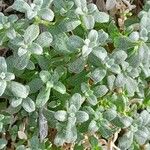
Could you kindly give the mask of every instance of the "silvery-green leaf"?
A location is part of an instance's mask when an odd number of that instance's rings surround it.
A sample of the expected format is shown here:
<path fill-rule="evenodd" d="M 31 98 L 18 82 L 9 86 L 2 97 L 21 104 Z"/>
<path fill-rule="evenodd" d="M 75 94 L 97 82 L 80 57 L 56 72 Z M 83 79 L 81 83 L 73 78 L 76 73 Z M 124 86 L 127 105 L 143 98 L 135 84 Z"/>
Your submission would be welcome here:
<path fill-rule="evenodd" d="M 16 36 L 16 31 L 13 29 L 9 29 L 6 34 L 9 39 L 14 39 Z"/>
<path fill-rule="evenodd" d="M 90 91 L 89 85 L 85 83 L 81 83 L 81 91 L 84 93 L 88 91 L 89 89 Z"/>
<path fill-rule="evenodd" d="M 83 102 L 83 98 L 82 97 L 79 93 L 75 93 L 70 99 L 70 106 L 73 105 L 75 106 L 77 110 L 79 110 Z"/>
<path fill-rule="evenodd" d="M 126 128 L 130 127 L 133 121 L 132 117 L 127 116 L 123 116 L 121 120 L 124 125 L 125 129 Z"/>
<path fill-rule="evenodd" d="M 45 7 L 49 8 L 51 4 L 53 1 L 54 0 L 44 0 L 42 6 L 42 8 L 47 8 Z"/>
<path fill-rule="evenodd" d="M 115 86 L 120 87 L 124 87 L 125 83 L 126 83 L 126 79 L 124 75 L 121 73 L 122 74 L 118 74 L 115 81 Z"/>
<path fill-rule="evenodd" d="M 38 78 L 35 78 L 29 82 L 28 85 L 30 88 L 30 94 L 35 93 L 39 90 L 40 90 L 41 87 L 42 89 L 43 84 L 42 80 Z"/>
<path fill-rule="evenodd" d="M 145 144 L 145 143 L 149 138 L 149 132 L 147 128 L 145 127 L 143 127 L 137 131 L 134 135 L 137 142 L 141 145 Z"/>
<path fill-rule="evenodd" d="M 95 24 L 95 21 L 93 16 L 91 15 L 87 15 L 85 16 L 86 15 L 82 16 L 82 22 L 83 22 L 85 27 L 88 29 L 93 29 Z"/>
<path fill-rule="evenodd" d="M 60 82 L 58 82 L 54 84 L 53 89 L 54 89 L 60 93 L 63 94 L 67 93 L 66 92 L 66 88 L 64 84 Z"/>
<path fill-rule="evenodd" d="M 110 109 L 106 110 L 103 114 L 103 117 L 109 121 L 113 120 L 117 115 L 117 114 L 116 110 Z"/>
<path fill-rule="evenodd" d="M 20 83 L 13 81 L 9 83 L 9 88 L 12 93 L 15 97 L 22 98 L 26 98 L 28 96 L 29 92 L 30 91 L 26 88 L 28 87 L 26 87 Z"/>
<path fill-rule="evenodd" d="M 51 75 L 48 71 L 42 70 L 39 75 L 42 81 L 45 83 L 49 80 L 50 80 Z"/>
<path fill-rule="evenodd" d="M 27 97 L 26 99 L 23 99 L 22 107 L 28 112 L 30 113 L 34 111 L 35 111 L 35 104 L 33 100 L 31 98 Z"/>
<path fill-rule="evenodd" d="M 67 42 L 67 45 L 69 49 L 75 49 L 73 50 L 79 49 L 84 45 L 83 40 L 83 39 L 78 36 L 74 35 L 73 35 L 71 36 L 70 36 Z"/>
<path fill-rule="evenodd" d="M 20 145 L 16 147 L 16 150 L 26 150 L 25 146 L 24 145 Z"/>
<path fill-rule="evenodd" d="M 121 50 L 119 50 L 117 51 L 112 54 L 112 58 L 114 59 L 117 64 L 120 64 L 127 59 L 127 55 L 125 51 Z"/>
<path fill-rule="evenodd" d="M 43 0 L 33 0 L 33 3 L 41 7 L 43 3 Z"/>
<path fill-rule="evenodd" d="M 11 106 L 14 107 L 14 108 L 19 106 L 20 105 L 21 105 L 23 99 L 21 98 L 13 98 L 11 101 Z"/>
<path fill-rule="evenodd" d="M 18 16 L 14 14 L 12 14 L 8 16 L 8 18 L 9 22 L 14 23 L 18 20 Z"/>
<path fill-rule="evenodd" d="M 108 33 L 107 33 L 103 30 L 102 29 L 98 31 L 98 40 L 100 44 L 104 44 L 108 38 L 109 37 Z"/>
<path fill-rule="evenodd" d="M 44 20 L 51 21 L 54 19 L 54 13 L 51 9 L 47 8 L 42 9 L 40 10 L 38 15 Z"/>
<path fill-rule="evenodd" d="M 32 8 L 28 5 L 28 3 L 23 0 L 16 0 L 12 6 L 12 8 L 20 12 L 26 13 L 25 12 L 30 9 Z"/>
<path fill-rule="evenodd" d="M 54 117 L 59 121 L 63 121 L 62 122 L 67 120 L 67 112 L 63 110 L 60 110 L 54 113 Z"/>
<path fill-rule="evenodd" d="M 66 128 L 61 124 L 56 124 L 57 132 L 57 133 L 54 140 L 54 144 L 58 146 L 62 146 L 66 141 L 65 142 L 66 139 L 65 138 L 66 132 L 64 128 Z"/>
<path fill-rule="evenodd" d="M 66 128 L 66 137 L 65 135 L 66 141 L 67 143 L 71 143 L 75 142 L 75 141 L 77 138 L 77 130 L 75 125 L 76 121 L 76 118 L 74 117 L 70 117 L 69 116 L 68 121 Z"/>
<path fill-rule="evenodd" d="M 111 75 L 107 77 L 107 84 L 110 90 L 114 89 L 113 88 L 116 77 L 113 75 Z"/>
<path fill-rule="evenodd" d="M 106 3 L 106 8 L 107 10 L 111 10 L 112 9 L 116 6 L 117 2 L 116 0 L 107 0 Z"/>
<path fill-rule="evenodd" d="M 40 142 L 43 142 L 46 137 L 47 137 L 48 133 L 48 122 L 46 118 L 43 113 L 44 111 L 43 110 L 45 109 L 41 108 L 39 111 L 39 130 L 40 138 Z M 38 141 L 38 136 L 37 139 Z"/>
<path fill-rule="evenodd" d="M 95 120 L 92 120 L 89 125 L 88 130 L 90 132 L 95 133 L 98 129 L 98 128 L 97 124 Z"/>
<path fill-rule="evenodd" d="M 89 118 L 89 116 L 86 112 L 82 111 L 78 111 L 76 114 L 77 123 L 81 123 L 86 122 Z"/>
<path fill-rule="evenodd" d="M 28 9 L 26 13 L 26 17 L 30 20 L 34 18 L 36 15 L 37 17 L 37 11 L 33 11 L 32 9 Z M 34 4 L 33 3 L 33 5 L 34 5 Z"/>
<path fill-rule="evenodd" d="M 95 87 L 94 90 L 94 95 L 97 97 L 101 97 L 105 95 L 108 91 L 108 88 L 104 85 L 99 85 Z"/>
<path fill-rule="evenodd" d="M 98 11 L 94 13 L 94 18 L 96 22 L 103 23 L 107 23 L 109 20 L 109 15 L 107 13 L 103 12 L 100 12 Z"/>
<path fill-rule="evenodd" d="M 140 33 L 140 39 L 142 39 L 145 43 L 148 39 L 148 32 L 146 28 L 141 28 Z"/>
<path fill-rule="evenodd" d="M 96 69 L 91 73 L 90 77 L 94 82 L 96 84 L 101 81 L 102 81 L 106 74 L 106 70 L 97 68 L 98 69 Z"/>
<path fill-rule="evenodd" d="M 29 62 L 30 56 L 28 53 L 25 54 L 21 56 L 22 57 L 16 56 L 14 62 L 14 67 L 18 69 L 18 70 L 22 70 L 26 68 Z"/>
<path fill-rule="evenodd" d="M 5 80 L 0 80 L 0 95 L 1 97 L 4 92 L 6 88 L 7 84 Z"/>
<path fill-rule="evenodd" d="M 26 68 L 29 70 L 34 70 L 35 69 L 35 65 L 34 65 L 33 61 L 29 60 L 28 64 Z"/>
<path fill-rule="evenodd" d="M 7 143 L 6 139 L 1 138 L 0 141 L 0 148 L 1 150 L 4 149 L 7 144 Z"/>
<path fill-rule="evenodd" d="M 40 90 L 40 92 L 37 97 L 36 100 L 36 106 L 40 108 L 41 107 L 42 107 L 46 104 L 49 99 L 51 89 L 49 87 L 48 89 L 44 87 Z"/>
<path fill-rule="evenodd" d="M 0 56 L 0 73 L 3 72 L 7 72 L 7 65 L 5 59 L 5 58 Z"/>
<path fill-rule="evenodd" d="M 18 49 L 18 56 L 20 57 L 26 54 L 27 52 L 27 48 L 21 47 Z"/>
<path fill-rule="evenodd" d="M 139 39 L 139 33 L 137 31 L 133 31 L 135 32 L 132 32 L 129 36 L 130 39 L 134 41 L 138 41 Z"/>
<path fill-rule="evenodd" d="M 86 0 L 81 0 L 83 1 L 78 0 L 74 0 L 75 4 L 77 7 L 86 8 L 87 6 L 87 4 Z"/>
<path fill-rule="evenodd" d="M 59 25 L 59 28 L 64 32 L 68 32 L 73 30 L 82 23 L 80 22 L 82 21 L 75 19 L 67 19 L 63 20 Z"/>
<path fill-rule="evenodd" d="M 142 125 L 147 125 L 148 124 L 150 120 L 149 116 L 150 116 L 149 112 L 145 110 L 143 110 L 140 115 L 140 117 L 141 117 L 143 121 L 142 120 Z"/>
<path fill-rule="evenodd" d="M 92 106 L 93 104 L 93 106 L 97 104 L 97 97 L 96 96 L 92 94 L 93 95 L 89 95 L 87 98 L 87 100 Z"/>
<path fill-rule="evenodd" d="M 34 42 L 30 45 L 29 44 L 28 51 L 29 51 L 33 54 L 40 55 L 44 52 L 43 51 L 42 47 L 38 44 Z"/>
<path fill-rule="evenodd" d="M 118 148 L 119 147 L 121 149 L 126 149 L 130 148 L 130 147 L 133 142 L 133 132 L 131 131 L 129 131 L 124 134 L 123 135 L 123 136 L 119 138 Z"/>
<path fill-rule="evenodd" d="M 92 52 L 94 55 L 102 61 L 107 57 L 107 51 L 102 47 L 97 47 L 93 49 Z"/>
<path fill-rule="evenodd" d="M 120 74 L 121 73 L 121 69 L 119 65 L 115 64 L 113 64 L 110 68 L 110 69 L 113 73 Z"/>
<path fill-rule="evenodd" d="M 26 44 L 30 43 L 36 39 L 38 37 L 39 33 L 39 26 L 34 24 L 30 25 L 25 31 L 24 35 L 24 39 L 26 43 Z"/>
<path fill-rule="evenodd" d="M 136 91 L 137 87 L 137 82 L 130 77 L 127 77 L 126 80 L 126 85 L 125 86 L 128 93 L 128 95 L 133 96 L 135 91 Z"/>
<path fill-rule="evenodd" d="M 93 13 L 98 9 L 96 5 L 92 3 L 91 3 L 87 5 L 88 13 L 91 14 Z"/>
<path fill-rule="evenodd" d="M 2 132 L 3 128 L 3 124 L 4 123 L 0 122 L 0 132 Z"/>
<path fill-rule="evenodd" d="M 36 44 L 37 42 L 40 46 L 45 47 L 49 47 L 50 46 L 53 39 L 53 38 L 50 32 L 42 32 L 38 37 L 36 41 Z"/>
<path fill-rule="evenodd" d="M 98 39 L 98 32 L 95 30 L 91 30 L 88 35 L 88 40 L 89 38 L 90 42 L 92 42 L 96 43 Z"/>
<path fill-rule="evenodd" d="M 77 73 L 81 73 L 79 72 L 83 71 L 84 67 L 85 67 L 86 61 L 83 57 L 81 57 L 77 58 L 74 62 L 68 64 L 68 69 L 70 72 Z"/>
<path fill-rule="evenodd" d="M 67 34 L 61 32 L 61 33 L 56 34 L 56 32 L 54 32 L 52 33 L 53 39 L 52 45 L 55 50 L 60 53 L 67 54 L 67 53 L 71 53 L 73 51 L 70 51 L 67 47 L 67 42 L 69 38 L 68 38 Z"/>
<path fill-rule="evenodd" d="M 86 45 L 85 44 L 82 48 L 82 55 L 83 57 L 87 57 L 92 51 L 93 49 L 89 47 Z"/>

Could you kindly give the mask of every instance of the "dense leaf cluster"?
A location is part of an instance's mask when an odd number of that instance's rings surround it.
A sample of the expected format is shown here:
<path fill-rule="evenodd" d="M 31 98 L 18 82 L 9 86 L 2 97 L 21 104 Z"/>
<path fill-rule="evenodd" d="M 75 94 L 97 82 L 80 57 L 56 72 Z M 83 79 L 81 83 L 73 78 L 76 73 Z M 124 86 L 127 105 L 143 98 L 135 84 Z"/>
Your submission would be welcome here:
<path fill-rule="evenodd" d="M 1 134 L 0 143 L 0 149 L 5 149 L 11 140 L 16 150 L 38 150 L 51 149 L 51 145 L 62 146 L 66 143 L 72 143 L 75 149 L 85 149 L 84 141 L 87 136 L 91 147 L 96 150 L 103 148 L 99 141 L 100 137 L 109 141 L 116 133 L 120 133 L 115 145 L 122 150 L 140 150 L 143 146 L 150 150 L 150 45 L 150 1 L 147 0 L 143 10 L 139 14 L 136 20 L 130 18 L 126 20 L 124 30 L 120 31 L 113 19 L 106 13 L 100 12 L 95 4 L 87 4 L 86 0 L 35 0 L 29 4 L 24 0 L 15 0 L 14 4 L 10 7 L 24 15 L 21 19 L 15 14 L 7 16 L 0 12 L 0 46 L 4 48 L 8 49 L 7 57 L 0 57 L 0 96 L 1 100 L 0 129 Z M 48 131 L 51 127 L 56 130 L 56 134 L 50 138 Z"/>

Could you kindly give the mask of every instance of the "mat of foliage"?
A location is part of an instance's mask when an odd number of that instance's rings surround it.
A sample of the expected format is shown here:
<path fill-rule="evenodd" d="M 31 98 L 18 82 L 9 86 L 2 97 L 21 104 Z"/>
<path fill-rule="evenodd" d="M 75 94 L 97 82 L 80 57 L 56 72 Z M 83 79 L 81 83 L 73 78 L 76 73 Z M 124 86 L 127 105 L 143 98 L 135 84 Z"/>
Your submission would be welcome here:
<path fill-rule="evenodd" d="M 120 17 L 117 20 L 105 12 L 99 11 L 96 5 L 92 3 L 87 4 L 86 0 L 36 0 L 28 2 L 24 0 L 15 0 L 13 4 L 6 9 L 12 12 L 8 15 L 0 13 L 0 52 L 2 56 L 0 56 L 0 149 L 7 150 L 47 150 L 56 149 L 93 150 L 150 150 L 150 47 L 150 1 L 146 0 L 142 11 L 136 16 L 132 16 L 130 11 L 136 7 L 130 4 L 127 0 L 121 0 L 125 4 L 123 8 L 118 4 L 116 0 L 107 0 L 106 6 L 108 10 L 113 12 L 114 8 L 118 8 Z"/>

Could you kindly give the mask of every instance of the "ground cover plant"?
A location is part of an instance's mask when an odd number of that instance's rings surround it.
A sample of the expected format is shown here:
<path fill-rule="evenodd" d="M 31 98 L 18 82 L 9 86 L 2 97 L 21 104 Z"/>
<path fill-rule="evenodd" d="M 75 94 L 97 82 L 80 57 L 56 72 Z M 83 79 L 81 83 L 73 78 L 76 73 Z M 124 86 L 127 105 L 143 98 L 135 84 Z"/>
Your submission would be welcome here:
<path fill-rule="evenodd" d="M 0 112 L 0 149 L 9 150 L 65 150 L 69 149 L 82 150 L 150 150 L 150 0 L 145 0 L 142 10 L 137 14 L 133 11 L 136 6 L 131 1 L 123 0 L 106 0 L 106 12 L 101 12 L 94 3 L 90 3 L 85 0 L 35 0 L 31 1 L 21 0 L 16 0 L 4 11 L 0 11 Z"/>

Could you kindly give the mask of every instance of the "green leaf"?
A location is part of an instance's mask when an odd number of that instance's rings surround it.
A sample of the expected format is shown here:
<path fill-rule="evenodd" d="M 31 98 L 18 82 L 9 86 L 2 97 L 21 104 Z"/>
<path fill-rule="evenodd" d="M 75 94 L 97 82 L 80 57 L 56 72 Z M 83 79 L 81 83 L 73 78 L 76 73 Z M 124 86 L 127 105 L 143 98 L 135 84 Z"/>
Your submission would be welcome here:
<path fill-rule="evenodd" d="M 35 111 L 35 104 L 33 100 L 31 98 L 27 97 L 27 98 L 23 100 L 22 106 L 27 112 L 31 113 L 31 112 Z"/>
<path fill-rule="evenodd" d="M 91 73 L 90 77 L 94 82 L 96 84 L 101 81 L 102 81 L 106 74 L 106 70 L 103 70 L 98 68 L 96 69 Z"/>
<path fill-rule="evenodd" d="M 65 19 L 59 24 L 59 28 L 64 32 L 69 32 L 73 30 L 82 23 L 81 22 L 80 20 L 70 19 Z"/>
<path fill-rule="evenodd" d="M 7 141 L 6 140 L 1 138 L 0 141 L 0 149 L 4 149 L 7 144 Z"/>
<path fill-rule="evenodd" d="M 47 8 L 42 9 L 40 10 L 38 15 L 44 20 L 51 21 L 53 21 L 54 17 L 54 13 L 51 9 Z"/>
<path fill-rule="evenodd" d="M 0 57 L 0 73 L 5 72 L 7 72 L 7 65 L 4 57 Z"/>
<path fill-rule="evenodd" d="M 33 42 L 30 46 L 29 44 L 28 51 L 29 51 L 33 54 L 40 55 L 44 52 L 43 51 L 42 47 L 38 44 Z"/>
<path fill-rule="evenodd" d="M 45 87 L 44 86 L 38 95 L 36 99 L 36 105 L 38 108 L 42 107 L 46 104 L 49 99 L 51 89 L 49 87 L 48 89 Z"/>
<path fill-rule="evenodd" d="M 54 89 L 60 93 L 63 94 L 67 93 L 66 92 L 66 87 L 64 86 L 65 85 L 60 82 L 58 82 L 54 84 L 53 89 Z"/>
<path fill-rule="evenodd" d="M 26 87 L 20 83 L 13 81 L 8 84 L 10 85 L 8 85 L 10 90 L 15 97 L 20 98 L 26 98 L 28 96 L 29 92 L 30 91 L 26 88 L 28 87 Z"/>
<path fill-rule="evenodd" d="M 31 43 L 38 37 L 39 33 L 39 27 L 40 26 L 36 25 L 33 24 L 29 26 L 25 31 L 24 36 L 24 40 L 26 44 Z"/>
<path fill-rule="evenodd" d="M 5 91 L 7 84 L 8 83 L 4 80 L 0 80 L 0 96 L 2 96 L 2 95 Z"/>
<path fill-rule="evenodd" d="M 67 112 L 63 110 L 60 110 L 54 113 L 54 117 L 59 121 L 62 121 L 63 122 L 67 120 Z"/>
<path fill-rule="evenodd" d="M 49 47 L 51 44 L 53 40 L 53 38 L 50 32 L 42 32 L 38 37 L 36 41 L 36 44 L 37 42 L 40 46 L 45 47 Z"/>
<path fill-rule="evenodd" d="M 89 121 L 89 116 L 86 112 L 82 111 L 78 111 L 76 114 L 77 123 L 82 123 L 87 121 L 88 119 Z"/>
<path fill-rule="evenodd" d="M 104 85 L 99 85 L 95 87 L 94 90 L 94 95 L 96 95 L 96 97 L 101 97 L 105 95 L 108 91 L 108 88 Z"/>

